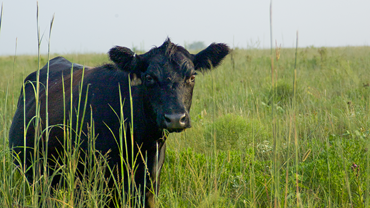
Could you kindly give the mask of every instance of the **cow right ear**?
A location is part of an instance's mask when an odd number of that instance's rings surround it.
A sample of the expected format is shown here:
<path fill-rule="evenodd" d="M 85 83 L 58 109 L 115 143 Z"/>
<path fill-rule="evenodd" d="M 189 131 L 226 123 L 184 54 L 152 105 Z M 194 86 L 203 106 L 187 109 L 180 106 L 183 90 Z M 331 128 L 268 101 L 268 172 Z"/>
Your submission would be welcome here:
<path fill-rule="evenodd" d="M 132 62 L 134 57 L 135 57 L 135 53 L 130 49 L 125 47 L 117 46 L 113 48 L 108 52 L 108 53 L 111 60 L 121 69 L 126 71 L 130 71 Z"/>
<path fill-rule="evenodd" d="M 195 55 L 193 55 L 193 61 L 195 68 L 195 70 L 206 70 L 206 71 L 214 68 L 218 66 L 225 57 L 225 56 L 229 54 L 230 50 L 230 48 L 225 44 L 221 43 L 215 44 L 217 43 L 213 43 L 205 49 Z"/>

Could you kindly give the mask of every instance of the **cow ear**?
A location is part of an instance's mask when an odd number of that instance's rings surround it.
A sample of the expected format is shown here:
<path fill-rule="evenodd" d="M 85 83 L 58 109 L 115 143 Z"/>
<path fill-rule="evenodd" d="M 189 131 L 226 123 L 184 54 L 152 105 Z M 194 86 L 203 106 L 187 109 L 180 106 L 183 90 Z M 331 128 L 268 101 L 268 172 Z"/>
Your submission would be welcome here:
<path fill-rule="evenodd" d="M 224 57 L 228 54 L 230 50 L 228 46 L 225 44 L 221 43 L 215 44 L 217 43 L 213 43 L 205 49 L 200 52 L 193 57 L 193 61 L 195 68 L 195 70 L 199 70 L 203 69 L 204 70 L 208 70 L 216 67 L 220 64 Z"/>
<path fill-rule="evenodd" d="M 147 70 L 148 64 L 146 60 L 148 59 L 144 56 L 146 55 L 144 54 L 140 55 L 135 55 L 134 59 L 133 60 L 133 65 L 132 63 L 134 71 L 138 73 L 145 72 Z"/>
<path fill-rule="evenodd" d="M 130 71 L 131 69 L 131 63 L 134 57 L 135 57 L 135 53 L 131 50 L 128 48 L 119 46 L 113 47 L 115 48 L 110 49 L 109 53 L 108 53 L 111 60 L 121 69 L 126 71 Z"/>

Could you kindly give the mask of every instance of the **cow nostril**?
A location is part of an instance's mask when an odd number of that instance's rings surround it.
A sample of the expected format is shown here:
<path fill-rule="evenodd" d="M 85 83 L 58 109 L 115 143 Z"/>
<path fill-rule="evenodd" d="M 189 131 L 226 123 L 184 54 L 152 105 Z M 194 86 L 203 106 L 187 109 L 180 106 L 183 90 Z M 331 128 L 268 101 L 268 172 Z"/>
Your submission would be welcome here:
<path fill-rule="evenodd" d="M 186 121 L 186 115 L 184 114 L 183 113 L 182 118 L 181 116 L 179 123 L 180 121 L 180 125 L 185 125 Z"/>
<path fill-rule="evenodd" d="M 169 124 L 170 123 L 173 121 L 171 119 L 166 113 L 164 117 L 165 118 L 165 122 Z"/>

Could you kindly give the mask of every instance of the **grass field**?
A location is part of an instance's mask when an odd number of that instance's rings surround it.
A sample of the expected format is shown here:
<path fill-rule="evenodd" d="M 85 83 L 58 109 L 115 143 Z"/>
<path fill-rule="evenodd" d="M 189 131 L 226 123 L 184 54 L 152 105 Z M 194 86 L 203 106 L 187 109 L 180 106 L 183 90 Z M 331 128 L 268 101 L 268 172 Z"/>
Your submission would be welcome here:
<path fill-rule="evenodd" d="M 168 147 L 164 168 L 161 177 L 161 188 L 158 198 L 159 207 L 370 207 L 370 159 L 369 155 L 370 107 L 370 47 L 314 48 L 316 47 L 298 48 L 296 68 L 295 70 L 295 49 L 277 49 L 271 54 L 270 50 L 254 49 L 247 50 L 235 49 L 216 70 L 197 76 L 191 112 L 192 128 L 180 133 L 171 134 L 167 141 Z M 79 190 L 84 193 L 70 193 L 70 189 L 58 191 L 54 197 L 44 190 L 32 188 L 35 184 L 27 185 L 12 163 L 7 143 L 8 133 L 24 77 L 39 68 L 38 56 L 2 56 L 0 60 L 0 197 L 0 203 L 6 207 L 13 207 L 17 204 L 23 204 L 27 207 L 34 207 L 40 201 L 51 199 L 53 205 L 60 207 L 98 207 L 105 198 L 101 197 L 105 190 Z M 109 61 L 106 54 L 69 54 L 64 56 L 73 62 L 92 66 L 96 66 Z M 40 67 L 47 63 L 47 56 L 40 56 Z M 92 203 L 86 202 L 86 195 Z"/>

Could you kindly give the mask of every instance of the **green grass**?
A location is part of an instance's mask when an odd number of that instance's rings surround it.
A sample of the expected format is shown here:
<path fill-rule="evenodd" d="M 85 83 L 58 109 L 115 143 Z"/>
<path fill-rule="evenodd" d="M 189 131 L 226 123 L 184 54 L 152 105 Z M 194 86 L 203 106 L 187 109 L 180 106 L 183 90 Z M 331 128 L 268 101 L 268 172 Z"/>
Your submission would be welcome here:
<path fill-rule="evenodd" d="M 314 48 L 298 48 L 297 69 L 295 95 L 293 91 L 295 49 L 281 49 L 279 59 L 274 58 L 274 83 L 271 79 L 271 67 L 270 50 L 250 50 L 234 49 L 232 59 L 229 55 L 220 67 L 211 72 L 197 75 L 191 112 L 192 128 L 180 133 L 171 134 L 168 140 L 168 150 L 161 178 L 161 186 L 158 201 L 160 207 L 331 207 L 369 207 L 370 170 L 369 143 L 370 126 L 369 117 L 370 75 L 368 71 L 370 67 L 370 47 Z M 30 186 L 26 184 L 26 193 L 21 192 L 25 182 L 12 163 L 7 145 L 9 127 L 15 110 L 23 79 L 38 68 L 38 56 L 1 56 L 0 64 L 0 140 L 5 142 L 0 142 L 0 204 L 10 207 L 12 203 L 25 203 L 31 207 L 36 205 Z M 52 199 L 46 202 L 60 208 L 64 205 L 99 207 L 109 198 L 109 191 L 101 190 L 99 184 L 104 182 L 100 175 L 92 172 L 95 183 L 87 180 L 78 182 L 83 187 L 81 195 L 71 192 L 73 188 L 58 191 L 55 197 L 43 191 L 41 197 Z M 107 54 L 70 54 L 64 56 L 73 62 L 93 66 L 108 62 Z M 46 64 L 48 56 L 40 56 L 40 66 Z M 104 167 L 104 158 L 101 163 L 94 170 L 98 170 Z"/>

